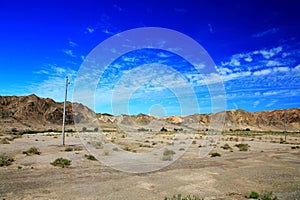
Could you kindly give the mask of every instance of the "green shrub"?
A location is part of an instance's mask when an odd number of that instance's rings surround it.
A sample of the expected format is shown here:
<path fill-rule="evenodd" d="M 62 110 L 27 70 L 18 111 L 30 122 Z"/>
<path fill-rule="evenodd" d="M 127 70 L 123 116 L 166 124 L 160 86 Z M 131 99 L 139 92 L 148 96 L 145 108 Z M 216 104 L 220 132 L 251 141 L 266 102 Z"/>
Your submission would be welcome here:
<path fill-rule="evenodd" d="M 273 195 L 273 194 L 272 190 L 271 192 L 262 192 L 260 195 L 260 199 L 263 200 L 278 200 L 277 196 Z"/>
<path fill-rule="evenodd" d="M 222 146 L 220 147 L 226 150 L 231 150 L 232 149 L 227 143 Z"/>
<path fill-rule="evenodd" d="M 166 149 L 165 149 L 163 153 L 164 156 L 173 155 L 176 153 L 172 150 Z"/>
<path fill-rule="evenodd" d="M 167 132 L 168 130 L 166 128 L 162 127 L 160 130 L 160 132 Z"/>
<path fill-rule="evenodd" d="M 165 197 L 164 200 L 204 200 L 204 198 L 193 195 L 191 196 L 192 195 L 183 196 L 180 194 L 176 195 L 171 196 L 173 197 Z"/>
<path fill-rule="evenodd" d="M 41 153 L 38 148 L 34 147 L 32 147 L 27 150 L 28 151 L 23 151 L 23 154 L 25 154 L 29 156 L 32 155 L 40 155 Z"/>
<path fill-rule="evenodd" d="M 66 147 L 64 151 L 69 152 L 75 150 L 71 147 Z"/>
<path fill-rule="evenodd" d="M 175 153 L 173 150 L 165 149 L 163 153 L 163 155 L 162 160 L 165 161 L 172 161 L 173 160 L 173 156 Z"/>
<path fill-rule="evenodd" d="M 116 147 L 113 147 L 112 150 L 114 151 L 118 151 L 120 150 Z"/>
<path fill-rule="evenodd" d="M 136 150 L 135 149 L 131 149 L 131 148 L 127 146 L 123 148 L 123 150 L 131 152 L 136 153 Z"/>
<path fill-rule="evenodd" d="M 94 156 L 89 154 L 85 154 L 84 157 L 90 160 L 96 161 L 97 160 Z"/>
<path fill-rule="evenodd" d="M 265 191 L 260 194 L 257 192 L 253 191 L 247 196 L 244 197 L 251 199 L 267 200 L 278 200 L 277 196 L 273 195 L 273 194 L 272 190 L 271 192 L 267 192 Z"/>
<path fill-rule="evenodd" d="M 58 158 L 51 163 L 50 164 L 54 166 L 58 166 L 63 168 L 67 167 L 71 165 L 71 160 L 66 159 L 61 157 L 62 158 Z"/>
<path fill-rule="evenodd" d="M 11 165 L 14 160 L 13 158 L 4 154 L 1 154 L 0 157 L 0 167 L 7 166 Z"/>
<path fill-rule="evenodd" d="M 259 197 L 259 193 L 258 193 L 254 191 L 252 191 L 248 197 L 249 198 L 258 199 Z"/>
<path fill-rule="evenodd" d="M 82 132 L 86 132 L 87 130 L 87 128 L 86 127 L 82 127 Z"/>
<path fill-rule="evenodd" d="M 239 148 L 240 151 L 248 151 L 248 150 L 250 146 L 247 144 L 242 143 L 234 145 Z"/>
<path fill-rule="evenodd" d="M 221 154 L 216 152 L 210 154 L 212 158 L 213 157 L 221 157 Z"/>

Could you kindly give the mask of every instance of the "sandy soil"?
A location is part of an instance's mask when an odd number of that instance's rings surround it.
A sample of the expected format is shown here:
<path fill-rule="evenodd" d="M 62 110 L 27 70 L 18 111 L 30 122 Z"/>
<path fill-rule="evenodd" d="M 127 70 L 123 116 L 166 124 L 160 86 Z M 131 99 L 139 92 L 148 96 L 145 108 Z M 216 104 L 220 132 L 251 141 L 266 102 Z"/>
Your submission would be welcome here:
<path fill-rule="evenodd" d="M 0 144 L 0 152 L 13 156 L 15 160 L 12 165 L 0 168 L 0 199 L 131 199 L 162 199 L 166 196 L 171 196 L 175 194 L 191 194 L 200 196 L 207 200 L 212 199 L 243 199 L 252 191 L 272 191 L 280 199 L 300 199 L 300 148 L 291 149 L 300 143 L 300 135 L 290 135 L 287 139 L 288 144 L 281 144 L 279 139 L 285 137 L 278 135 L 244 136 L 222 136 L 211 151 L 221 153 L 221 157 L 212 157 L 208 155 L 204 157 L 198 157 L 201 146 L 202 137 L 198 136 L 192 140 L 191 145 L 180 159 L 160 170 L 147 173 L 127 173 L 113 169 L 100 162 L 86 159 L 84 155 L 90 153 L 76 134 L 69 134 L 66 138 L 66 146 L 61 146 L 61 137 L 53 133 L 24 135 L 20 138 L 15 139 L 8 144 Z M 154 148 L 162 148 L 168 145 L 173 141 L 176 148 L 176 137 L 170 134 L 160 135 L 148 135 L 144 140 L 131 135 L 110 133 L 106 137 L 109 141 L 113 141 L 121 149 L 127 146 L 139 153 L 144 153 Z M 67 168 L 54 167 L 49 163 L 59 157 L 63 157 L 72 160 L 71 166 Z M 27 156 L 21 152 L 35 146 L 41 151 L 40 155 Z M 245 143 L 250 144 L 249 151 L 240 151 L 234 144 Z M 221 148 L 226 143 L 233 149 L 227 150 Z M 66 152 L 65 147 L 73 147 L 75 151 Z M 113 156 L 119 152 L 110 152 L 105 156 Z M 0 138 L 8 137 L 4 135 Z"/>

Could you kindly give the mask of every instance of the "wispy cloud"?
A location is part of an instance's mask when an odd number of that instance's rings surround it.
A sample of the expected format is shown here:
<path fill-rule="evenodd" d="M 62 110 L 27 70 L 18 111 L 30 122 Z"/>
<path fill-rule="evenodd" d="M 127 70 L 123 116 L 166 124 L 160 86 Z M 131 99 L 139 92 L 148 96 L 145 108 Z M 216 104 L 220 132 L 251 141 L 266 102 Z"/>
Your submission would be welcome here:
<path fill-rule="evenodd" d="M 109 35 L 115 35 L 115 33 L 111 31 L 110 31 L 107 29 L 103 29 L 102 32 Z"/>
<path fill-rule="evenodd" d="M 32 84 L 28 86 L 29 90 L 33 93 L 37 94 L 39 96 L 44 97 L 48 97 L 52 98 L 57 101 L 63 101 L 64 97 L 65 83 L 65 77 L 68 76 L 71 83 L 69 91 L 68 99 L 71 100 L 72 98 L 72 91 L 74 80 L 76 76 L 76 71 L 69 68 L 66 68 L 51 64 L 46 64 L 44 69 L 37 72 L 40 75 L 39 80 Z"/>
<path fill-rule="evenodd" d="M 259 38 L 270 34 L 274 34 L 278 32 L 279 30 L 279 28 L 273 28 L 269 29 L 265 31 L 251 35 L 254 36 L 252 37 Z"/>
<path fill-rule="evenodd" d="M 115 4 L 114 3 L 113 7 L 120 12 L 123 10 L 119 5 Z"/>
<path fill-rule="evenodd" d="M 258 54 L 262 55 L 265 59 L 269 59 L 280 53 L 283 49 L 280 45 L 279 47 L 277 47 L 269 49 L 264 49 L 252 52 L 254 53 L 252 54 Z"/>
<path fill-rule="evenodd" d="M 212 26 L 209 22 L 208 27 L 210 33 L 214 33 L 214 31 Z"/>
<path fill-rule="evenodd" d="M 72 41 L 69 41 L 69 46 L 73 47 L 77 47 L 78 45 L 78 44 Z"/>
<path fill-rule="evenodd" d="M 87 34 L 88 33 L 92 33 L 96 30 L 94 28 L 88 27 L 86 29 Z"/>
<path fill-rule="evenodd" d="M 277 100 L 272 100 L 271 102 L 266 105 L 266 107 L 270 107 L 277 103 L 279 101 Z"/>
<path fill-rule="evenodd" d="M 261 101 L 257 100 L 253 103 L 253 107 L 255 107 L 253 108 L 258 107 L 256 106 L 260 104 L 260 102 Z"/>
<path fill-rule="evenodd" d="M 69 49 L 66 49 L 62 51 L 69 56 L 74 57 L 76 57 L 76 55 L 74 55 L 73 50 Z"/>
<path fill-rule="evenodd" d="M 270 74 L 272 71 L 271 69 L 264 69 L 262 70 L 261 70 L 253 72 L 253 75 L 256 76 L 262 76 Z"/>

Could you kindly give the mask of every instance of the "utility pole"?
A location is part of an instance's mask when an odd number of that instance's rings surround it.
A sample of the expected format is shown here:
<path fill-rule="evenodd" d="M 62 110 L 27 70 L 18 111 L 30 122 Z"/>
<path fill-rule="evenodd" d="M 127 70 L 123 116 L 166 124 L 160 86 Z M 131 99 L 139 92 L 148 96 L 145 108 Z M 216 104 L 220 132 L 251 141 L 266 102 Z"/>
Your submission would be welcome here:
<path fill-rule="evenodd" d="M 68 76 L 66 76 L 66 80 L 65 95 L 64 103 L 63 112 L 63 117 L 62 132 L 62 144 L 64 147 L 65 143 L 65 125 L 66 111 L 66 107 L 67 95 L 67 91 L 69 82 L 68 80 Z"/>
<path fill-rule="evenodd" d="M 287 138 L 286 122 L 286 109 L 284 112 L 284 126 L 285 138 L 285 142 Z"/>

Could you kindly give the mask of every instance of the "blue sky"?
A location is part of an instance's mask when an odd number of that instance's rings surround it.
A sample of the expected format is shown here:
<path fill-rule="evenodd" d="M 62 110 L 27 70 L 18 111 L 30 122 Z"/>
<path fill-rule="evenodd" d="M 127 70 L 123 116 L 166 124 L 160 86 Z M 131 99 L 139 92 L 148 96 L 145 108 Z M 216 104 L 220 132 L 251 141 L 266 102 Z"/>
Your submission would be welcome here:
<path fill-rule="evenodd" d="M 145 27 L 160 27 L 174 30 L 183 33 L 199 43 L 205 49 L 216 65 L 216 73 L 209 74 L 209 82 L 203 82 L 203 76 L 197 72 L 189 62 L 172 52 L 153 49 L 143 49 L 131 52 L 116 59 L 98 79 L 93 109 L 97 112 L 137 114 L 141 113 L 161 115 L 183 115 L 197 113 L 208 113 L 225 109 L 244 109 L 248 111 L 256 111 L 300 107 L 300 2 L 291 0 L 283 1 L 260 0 L 228 1 L 177 1 L 135 1 L 131 0 L 109 1 L 76 0 L 60 1 L 32 1 L 16 1 L 0 0 L 0 17 L 1 21 L 0 42 L 0 95 L 28 95 L 33 93 L 42 97 L 50 97 L 57 101 L 64 101 L 64 79 L 67 74 L 70 78 L 70 82 L 68 99 L 72 101 L 75 82 L 80 68 L 91 51 L 99 44 L 114 35 L 130 29 Z M 212 96 L 208 84 L 214 84 L 221 81 L 217 77 L 221 78 L 225 93 L 218 96 Z M 226 106 L 212 105 L 215 98 L 225 100 Z"/>

